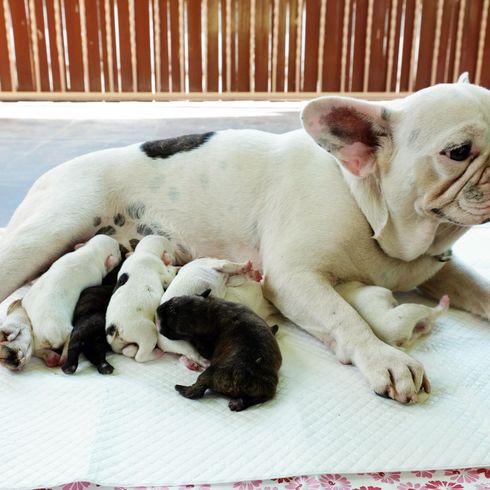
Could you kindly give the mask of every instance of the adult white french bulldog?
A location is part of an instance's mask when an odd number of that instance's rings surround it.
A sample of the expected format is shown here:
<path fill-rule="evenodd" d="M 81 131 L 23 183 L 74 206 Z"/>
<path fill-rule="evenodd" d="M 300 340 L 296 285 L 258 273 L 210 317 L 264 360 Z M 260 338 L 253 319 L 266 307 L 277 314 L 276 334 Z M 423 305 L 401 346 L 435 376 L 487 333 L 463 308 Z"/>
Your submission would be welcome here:
<path fill-rule="evenodd" d="M 195 249 L 195 256 L 213 256 L 238 261 L 250 258 L 265 274 L 265 294 L 284 315 L 330 346 L 342 362 L 356 364 L 375 392 L 403 402 L 416 401 L 420 389 L 431 390 L 422 365 L 407 354 L 381 341 L 362 317 L 332 287 L 339 281 L 354 280 L 395 290 L 409 290 L 418 286 L 436 299 L 448 293 L 453 305 L 488 318 L 490 314 L 490 284 L 455 259 L 445 262 L 452 244 L 471 226 L 490 220 L 490 90 L 466 83 L 435 85 L 395 102 L 370 102 L 338 97 L 323 97 L 307 103 L 302 114 L 304 129 L 278 135 L 252 130 L 230 130 L 145 143 L 97 152 L 76 158 L 46 173 L 36 182 L 13 216 L 0 243 L 0 300 L 5 298 L 28 279 L 33 278 L 76 243 L 87 240 L 102 227 L 106 232 L 123 234 L 126 218 L 138 222 L 137 233 L 167 233 L 172 241 L 182 237 Z M 139 236 L 125 236 L 128 241 Z"/>

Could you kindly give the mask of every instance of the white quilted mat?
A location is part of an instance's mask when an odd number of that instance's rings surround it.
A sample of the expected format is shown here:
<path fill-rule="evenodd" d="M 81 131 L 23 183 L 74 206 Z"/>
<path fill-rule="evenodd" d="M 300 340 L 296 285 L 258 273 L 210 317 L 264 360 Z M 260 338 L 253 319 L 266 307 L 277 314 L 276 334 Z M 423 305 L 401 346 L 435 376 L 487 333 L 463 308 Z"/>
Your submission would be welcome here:
<path fill-rule="evenodd" d="M 230 482 L 306 474 L 341 473 L 490 466 L 490 325 L 468 314 L 453 310 L 439 321 L 431 335 L 419 342 L 410 353 L 424 363 L 433 387 L 433 394 L 421 405 L 404 406 L 373 395 L 355 367 L 341 366 L 320 343 L 294 326 L 282 325 L 278 336 L 284 359 L 278 395 L 272 402 L 237 413 L 229 412 L 225 398 L 209 395 L 200 401 L 190 401 L 179 396 L 172 387 L 177 383 L 192 383 L 196 375 L 179 364 L 176 358 L 169 355 L 158 361 L 142 364 L 112 354 L 110 361 L 116 368 L 113 376 L 100 376 L 84 360 L 75 376 L 66 376 L 58 369 L 46 369 L 36 359 L 23 373 L 15 374 L 0 368 L 0 462 L 0 489 L 47 487 L 73 481 L 86 481 L 115 486 L 147 486 Z M 475 259 L 475 253 L 484 254 L 490 231 L 479 229 L 466 238 L 466 256 Z M 490 266 L 489 259 L 479 265 L 485 272 Z"/>

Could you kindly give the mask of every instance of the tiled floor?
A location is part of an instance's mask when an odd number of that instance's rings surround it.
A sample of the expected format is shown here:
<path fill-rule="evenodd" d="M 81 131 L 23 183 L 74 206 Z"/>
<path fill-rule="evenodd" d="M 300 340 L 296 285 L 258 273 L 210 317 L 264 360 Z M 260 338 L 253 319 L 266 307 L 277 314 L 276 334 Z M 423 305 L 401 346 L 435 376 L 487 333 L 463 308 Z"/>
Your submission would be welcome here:
<path fill-rule="evenodd" d="M 37 177 L 53 167 L 83 153 L 111 147 L 122 146 L 142 141 L 229 128 L 251 128 L 280 133 L 300 127 L 299 116 L 300 104 L 296 103 L 223 103 L 101 103 L 0 103 L 0 227 L 6 225 L 11 215 Z"/>

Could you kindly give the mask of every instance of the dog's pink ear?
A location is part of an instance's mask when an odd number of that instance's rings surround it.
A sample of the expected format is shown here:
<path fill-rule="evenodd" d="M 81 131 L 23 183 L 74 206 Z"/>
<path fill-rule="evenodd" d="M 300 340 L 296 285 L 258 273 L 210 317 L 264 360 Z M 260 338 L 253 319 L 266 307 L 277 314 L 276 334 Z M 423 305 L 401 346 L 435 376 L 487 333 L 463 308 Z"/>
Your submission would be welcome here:
<path fill-rule="evenodd" d="M 110 255 L 106 258 L 105 263 L 105 267 L 107 272 L 109 272 L 113 270 L 116 265 L 118 265 L 119 261 L 119 260 L 116 256 L 112 255 Z"/>
<path fill-rule="evenodd" d="M 353 174 L 360 177 L 365 177 L 374 171 L 376 166 L 376 158 L 378 150 L 389 136 L 388 113 L 386 109 L 379 104 L 343 97 L 321 97 L 308 103 L 303 110 L 302 119 L 304 128 L 317 143 L 331 153 Z"/>
<path fill-rule="evenodd" d="M 167 266 L 172 264 L 173 262 L 173 260 L 171 256 L 168 252 L 164 251 L 164 252 L 162 255 L 162 259 L 163 263 Z"/>

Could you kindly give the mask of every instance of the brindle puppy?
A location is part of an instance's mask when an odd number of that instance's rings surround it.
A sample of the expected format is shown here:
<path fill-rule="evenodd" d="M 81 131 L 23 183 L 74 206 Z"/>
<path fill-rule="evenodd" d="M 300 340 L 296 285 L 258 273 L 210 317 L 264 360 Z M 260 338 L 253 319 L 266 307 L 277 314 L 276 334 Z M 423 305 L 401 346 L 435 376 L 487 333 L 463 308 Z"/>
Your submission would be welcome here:
<path fill-rule="evenodd" d="M 272 399 L 276 391 L 278 380 L 278 373 L 282 360 L 280 350 L 274 335 L 277 331 L 277 325 L 271 328 L 258 316 L 246 306 L 209 296 L 210 289 L 199 295 L 174 297 L 161 305 L 157 311 L 160 322 L 160 333 L 172 340 L 185 340 L 190 342 L 202 356 L 210 360 L 210 365 L 198 378 L 195 384 L 191 386 L 175 385 L 176 390 L 182 395 L 191 399 L 202 398 L 207 388 L 230 397 L 229 408 L 233 411 L 241 411 L 250 406 Z"/>

